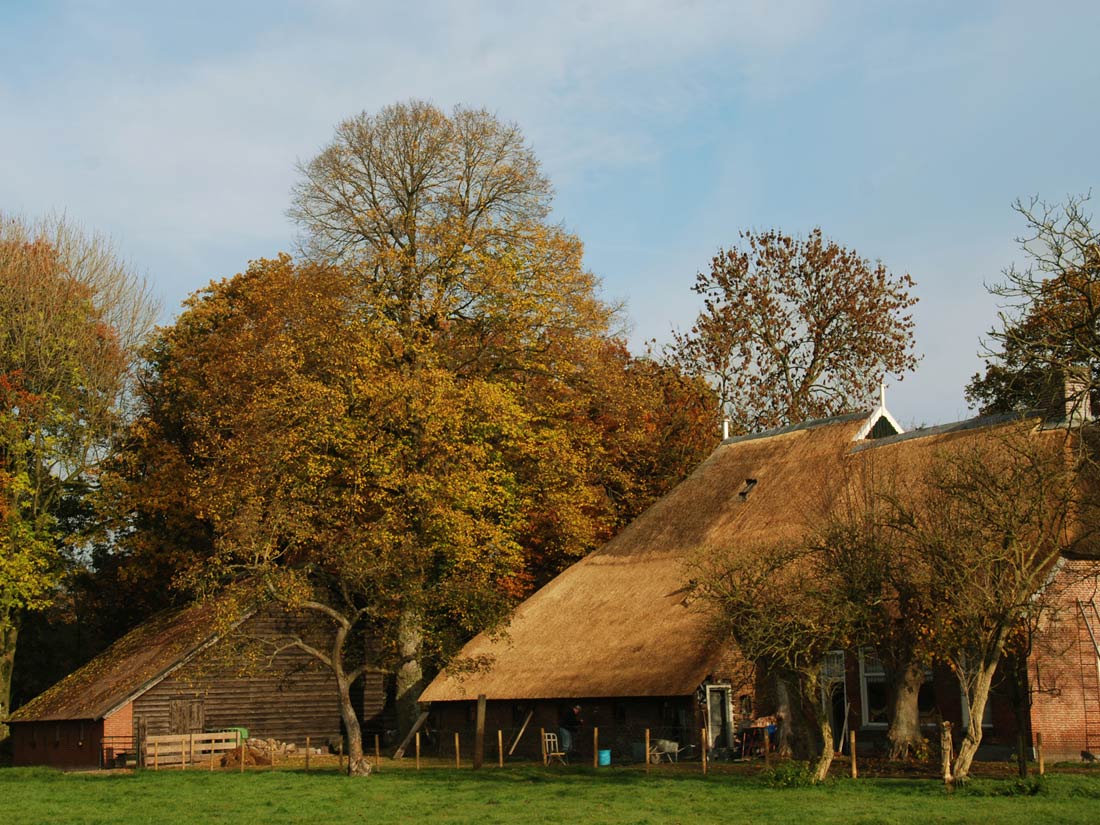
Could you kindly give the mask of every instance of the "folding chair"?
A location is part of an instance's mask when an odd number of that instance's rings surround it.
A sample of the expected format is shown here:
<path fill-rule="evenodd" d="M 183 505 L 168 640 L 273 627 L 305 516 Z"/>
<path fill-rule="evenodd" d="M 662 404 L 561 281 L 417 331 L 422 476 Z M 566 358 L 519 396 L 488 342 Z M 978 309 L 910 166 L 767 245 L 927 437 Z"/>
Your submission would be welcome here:
<path fill-rule="evenodd" d="M 543 732 L 543 757 L 544 765 L 549 765 L 554 759 L 563 765 L 567 764 L 568 754 L 560 747 L 557 733 L 551 732 Z"/>

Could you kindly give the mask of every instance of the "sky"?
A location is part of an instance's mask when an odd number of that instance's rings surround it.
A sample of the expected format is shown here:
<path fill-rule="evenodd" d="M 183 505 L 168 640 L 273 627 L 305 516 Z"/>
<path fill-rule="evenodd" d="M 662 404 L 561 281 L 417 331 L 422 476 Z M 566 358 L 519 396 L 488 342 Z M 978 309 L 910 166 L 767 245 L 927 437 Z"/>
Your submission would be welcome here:
<path fill-rule="evenodd" d="M 483 107 L 520 126 L 556 188 L 554 217 L 586 243 L 586 265 L 602 279 L 605 298 L 623 302 L 632 350 L 690 327 L 700 305 L 690 286 L 720 247 L 735 245 L 739 230 L 776 228 L 800 236 L 819 225 L 827 236 L 916 280 L 918 370 L 888 388 L 888 406 L 905 427 L 967 418 L 963 386 L 980 367 L 981 338 L 996 322 L 997 302 L 985 291 L 1007 265 L 1024 260 L 1014 239 L 1025 230 L 1013 200 L 1035 196 L 1057 203 L 1099 184 L 1100 4 L 1093 2 L 866 2 L 839 0 L 692 2 L 368 2 L 32 2 L 0 0 L 0 210 L 32 218 L 56 211 L 112 238 L 121 254 L 154 285 L 169 324 L 187 294 L 246 268 L 249 260 L 294 250 L 296 230 L 286 215 L 297 167 L 325 147 L 341 119 L 415 97 L 438 105 Z"/>

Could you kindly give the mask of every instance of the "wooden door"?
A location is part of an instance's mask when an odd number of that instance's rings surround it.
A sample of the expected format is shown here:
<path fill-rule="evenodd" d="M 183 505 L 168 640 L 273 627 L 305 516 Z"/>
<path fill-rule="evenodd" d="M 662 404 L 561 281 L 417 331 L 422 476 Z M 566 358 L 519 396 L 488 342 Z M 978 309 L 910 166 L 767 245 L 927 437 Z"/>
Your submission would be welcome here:
<path fill-rule="evenodd" d="M 203 731 L 205 723 L 204 703 L 200 700 L 180 699 L 174 699 L 169 702 L 169 734 L 183 734 Z"/>

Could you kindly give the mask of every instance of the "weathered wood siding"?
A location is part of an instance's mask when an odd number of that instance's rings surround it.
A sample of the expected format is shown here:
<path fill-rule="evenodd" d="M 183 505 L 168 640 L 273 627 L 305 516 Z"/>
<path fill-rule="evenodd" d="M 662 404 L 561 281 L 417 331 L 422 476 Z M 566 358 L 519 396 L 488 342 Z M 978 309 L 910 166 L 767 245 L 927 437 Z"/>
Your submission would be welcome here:
<path fill-rule="evenodd" d="M 85 720 L 60 721 L 12 722 L 13 762 L 16 766 L 47 765 L 58 767 L 95 767 L 100 764 L 103 721 Z"/>
<path fill-rule="evenodd" d="M 302 628 L 304 620 L 290 615 L 270 611 L 249 619 L 232 638 L 208 648 L 134 701 L 135 736 L 207 731 L 239 726 L 247 728 L 251 736 L 276 739 L 303 745 L 308 735 L 314 743 L 340 740 L 341 726 L 335 680 L 330 670 L 298 648 L 290 648 L 271 658 L 271 650 L 263 644 L 286 636 L 288 630 Z M 355 699 L 361 720 L 367 721 L 380 710 L 384 697 L 379 677 L 356 686 Z"/>

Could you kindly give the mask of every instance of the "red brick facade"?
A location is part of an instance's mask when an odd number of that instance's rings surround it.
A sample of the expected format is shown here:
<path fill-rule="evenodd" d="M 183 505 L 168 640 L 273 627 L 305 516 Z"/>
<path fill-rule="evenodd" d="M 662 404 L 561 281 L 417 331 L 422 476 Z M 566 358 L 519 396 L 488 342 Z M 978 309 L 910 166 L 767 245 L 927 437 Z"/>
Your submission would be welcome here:
<path fill-rule="evenodd" d="M 103 740 L 104 764 L 109 765 L 113 762 L 122 762 L 127 754 L 134 754 L 133 702 L 129 702 L 123 707 L 103 720 Z"/>
<path fill-rule="evenodd" d="M 1100 661 L 1094 644 L 1093 635 L 1100 641 L 1100 618 L 1097 614 L 1097 575 L 1100 569 L 1096 562 L 1066 561 L 1050 585 L 1056 606 L 1037 631 L 1028 667 L 1032 705 L 1032 732 L 1042 732 L 1045 758 L 1059 760 L 1078 760 L 1083 750 L 1096 754 L 1100 749 Z"/>

